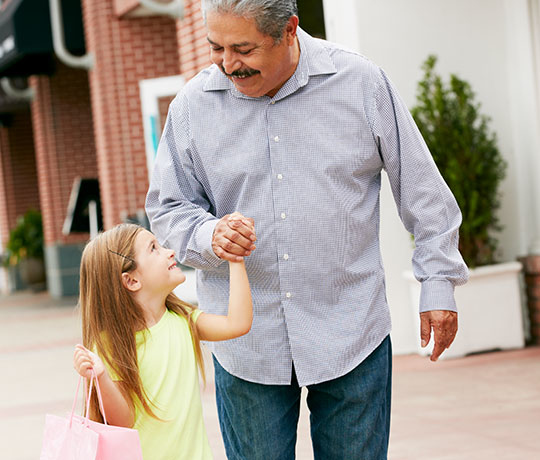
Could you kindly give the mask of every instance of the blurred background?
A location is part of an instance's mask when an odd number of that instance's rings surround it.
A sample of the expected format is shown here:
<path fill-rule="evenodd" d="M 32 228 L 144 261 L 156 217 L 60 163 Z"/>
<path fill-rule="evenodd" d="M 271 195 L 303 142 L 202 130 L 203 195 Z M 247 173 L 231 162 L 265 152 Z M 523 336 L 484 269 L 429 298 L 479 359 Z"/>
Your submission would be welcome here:
<path fill-rule="evenodd" d="M 53 369 L 65 368 L 71 373 L 70 350 L 79 333 L 75 313 L 80 257 L 86 242 L 98 231 L 126 221 L 149 225 L 143 208 L 150 175 L 169 103 L 190 78 L 210 64 L 208 45 L 198 0 L 0 0 L 0 290 L 3 302 L 1 357 L 5 362 L 0 383 L 15 392 L 24 366 L 47 361 L 40 355 L 32 355 L 44 344 L 60 353 L 38 373 L 25 373 L 28 379 L 50 378 Z M 452 348 L 445 353 L 445 359 L 476 359 L 477 354 L 503 350 L 538 350 L 540 330 L 540 0 L 314 0 L 298 0 L 300 26 L 313 35 L 338 43 L 369 58 L 385 70 L 419 123 L 440 170 L 456 196 L 464 215 L 462 241 L 471 243 L 462 249 L 471 268 L 471 282 L 455 290 L 460 316 L 460 330 Z M 387 275 L 387 295 L 392 312 L 394 354 L 405 359 L 430 352 L 420 349 L 418 331 L 418 284 L 411 273 L 412 239 L 401 223 L 384 173 L 381 198 L 381 247 Z M 3 386 L 0 420 L 7 424 L 19 409 Z M 195 272 L 186 267 L 187 281 L 177 292 L 186 300 L 196 303 Z M 430 55 L 435 57 L 433 70 L 442 86 L 429 79 L 424 64 Z M 466 82 L 469 93 L 451 85 L 457 81 Z M 530 408 L 540 417 L 537 400 Z M 60 329 L 68 337 L 55 341 Z M 45 397 L 33 386 L 34 396 Z"/>

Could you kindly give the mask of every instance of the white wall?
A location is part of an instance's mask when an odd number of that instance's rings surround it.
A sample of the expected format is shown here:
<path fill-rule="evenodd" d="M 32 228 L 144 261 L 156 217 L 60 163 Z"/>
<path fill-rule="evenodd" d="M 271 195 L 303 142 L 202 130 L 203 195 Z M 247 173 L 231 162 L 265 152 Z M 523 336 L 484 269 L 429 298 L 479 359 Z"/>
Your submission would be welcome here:
<path fill-rule="evenodd" d="M 482 112 L 493 118 L 490 127 L 497 133 L 499 147 L 508 164 L 507 177 L 502 188 L 502 205 L 500 217 L 505 229 L 500 236 L 501 260 L 510 260 L 529 251 L 540 231 L 540 208 L 535 177 L 540 179 L 538 125 L 538 108 L 527 4 L 527 0 L 324 0 L 327 38 L 360 52 L 385 69 L 409 107 L 415 105 L 416 85 L 422 76 L 421 65 L 429 53 L 438 55 L 437 71 L 446 79 L 450 72 L 470 82 L 482 106 Z M 412 250 L 409 237 L 399 222 L 388 184 L 384 182 L 381 200 L 381 242 L 387 277 L 387 292 L 393 319 L 393 345 L 396 353 L 411 353 L 416 347 L 418 331 L 413 330 L 407 285 L 402 276 L 403 270 L 410 269 Z"/>

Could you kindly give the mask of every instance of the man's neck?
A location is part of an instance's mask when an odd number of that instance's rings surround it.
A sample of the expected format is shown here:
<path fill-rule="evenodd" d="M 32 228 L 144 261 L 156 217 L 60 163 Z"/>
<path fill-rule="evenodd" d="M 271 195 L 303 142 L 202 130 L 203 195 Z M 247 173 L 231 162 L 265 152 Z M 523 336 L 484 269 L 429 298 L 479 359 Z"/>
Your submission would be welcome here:
<path fill-rule="evenodd" d="M 297 68 L 300 58 L 300 53 L 301 53 L 299 41 L 296 35 L 294 45 L 292 46 L 291 55 L 291 70 L 287 77 L 284 80 L 281 85 L 275 88 L 265 95 L 269 97 L 274 97 L 281 88 L 294 74 Z"/>

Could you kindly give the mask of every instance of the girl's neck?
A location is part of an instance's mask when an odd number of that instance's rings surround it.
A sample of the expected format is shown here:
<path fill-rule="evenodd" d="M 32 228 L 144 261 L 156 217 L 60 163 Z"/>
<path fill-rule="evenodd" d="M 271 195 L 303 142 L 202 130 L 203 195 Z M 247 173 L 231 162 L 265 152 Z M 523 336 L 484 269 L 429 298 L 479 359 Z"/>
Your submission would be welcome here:
<path fill-rule="evenodd" d="M 146 295 L 142 292 L 138 292 L 139 295 L 136 296 L 136 300 L 142 308 L 144 312 L 146 327 L 149 328 L 153 326 L 159 322 L 163 315 L 166 311 L 166 307 L 165 302 L 166 297 Z"/>

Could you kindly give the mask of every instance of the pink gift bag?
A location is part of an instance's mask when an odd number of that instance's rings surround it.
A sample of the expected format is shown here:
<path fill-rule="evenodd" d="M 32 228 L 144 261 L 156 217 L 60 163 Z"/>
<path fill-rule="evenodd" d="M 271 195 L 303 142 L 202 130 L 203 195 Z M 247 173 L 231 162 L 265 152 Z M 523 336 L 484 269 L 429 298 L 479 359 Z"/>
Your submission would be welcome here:
<path fill-rule="evenodd" d="M 94 374 L 90 382 L 86 406 L 86 413 L 84 417 L 74 414 L 80 384 L 82 376 L 79 380 L 70 418 L 64 418 L 53 415 L 47 414 L 44 432 L 42 449 L 40 460 L 143 460 L 139 437 L 137 430 L 109 425 L 107 423 L 98 381 Z M 105 424 L 92 421 L 88 419 L 90 399 L 94 380 L 101 410 Z"/>

